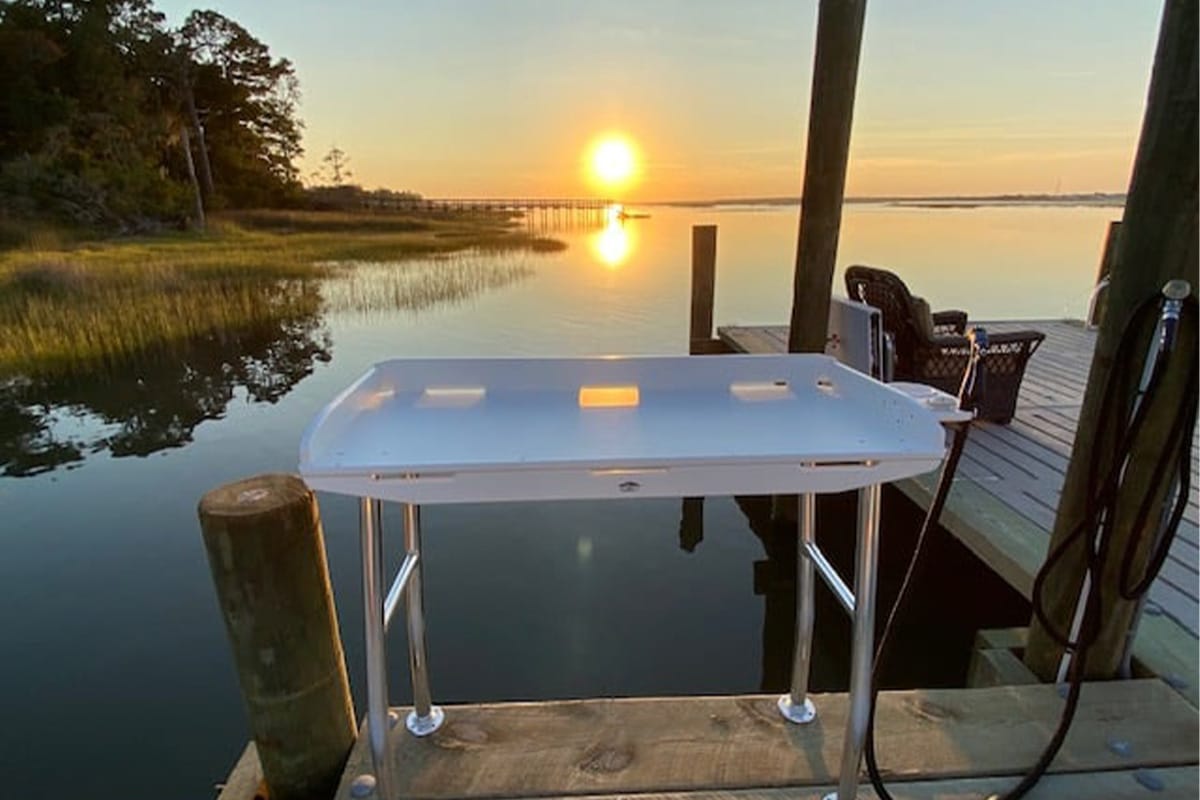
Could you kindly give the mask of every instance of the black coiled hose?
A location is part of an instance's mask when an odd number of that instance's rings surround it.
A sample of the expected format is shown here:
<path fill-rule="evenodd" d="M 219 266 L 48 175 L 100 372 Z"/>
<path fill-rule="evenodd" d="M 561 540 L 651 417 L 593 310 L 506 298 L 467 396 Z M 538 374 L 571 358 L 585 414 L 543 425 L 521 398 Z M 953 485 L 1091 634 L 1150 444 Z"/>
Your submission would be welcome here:
<path fill-rule="evenodd" d="M 1059 751 L 1076 713 L 1089 649 L 1101 631 L 1102 588 L 1100 579 L 1110 558 L 1116 503 L 1124 476 L 1125 465 L 1164 376 L 1172 347 L 1161 347 L 1140 400 L 1124 410 L 1117 405 L 1130 395 L 1130 373 L 1114 371 L 1110 374 L 1102 396 L 1097 448 L 1111 447 L 1115 455 L 1106 474 L 1099 474 L 1099 459 L 1094 459 L 1089 468 L 1087 502 L 1083 519 L 1049 554 L 1034 580 L 1032 596 L 1033 612 L 1050 637 L 1070 654 L 1069 688 L 1059 724 L 1039 759 L 1002 800 L 1018 800 L 1040 780 Z M 1192 432 L 1197 422 L 1198 370 L 1193 358 L 1187 373 L 1188 398 L 1172 419 L 1167 447 L 1153 469 L 1151 488 L 1138 505 L 1134 531 L 1122 553 L 1117 590 L 1124 600 L 1137 601 L 1148 591 L 1167 556 L 1188 502 L 1191 485 L 1190 469 Z M 874 726 L 878 681 L 894 622 L 902 608 L 929 532 L 937 525 L 970 427 L 965 423 L 957 429 L 933 499 L 919 533 L 898 596 L 891 609 L 878 644 L 872 681 L 872 699 L 864 754 L 870 780 L 881 800 L 893 800 L 880 775 L 875 751 Z M 1052 623 L 1044 607 L 1043 591 L 1048 575 L 1071 548 L 1086 537 L 1087 570 L 1090 576 L 1079 633 L 1075 640 Z M 1142 545 L 1155 504 L 1155 486 L 1159 486 L 1173 465 L 1180 483 L 1170 513 L 1140 576 L 1133 577 L 1133 556 Z M 1159 294 L 1141 304 L 1127 324 L 1117 349 L 1116 363 L 1126 363 L 1137 340 L 1131 334 L 1159 304 Z M 1182 309 L 1194 326 L 1197 315 L 1197 302 L 1191 297 Z M 1172 460 L 1169 454 L 1178 451 L 1178 458 Z"/>

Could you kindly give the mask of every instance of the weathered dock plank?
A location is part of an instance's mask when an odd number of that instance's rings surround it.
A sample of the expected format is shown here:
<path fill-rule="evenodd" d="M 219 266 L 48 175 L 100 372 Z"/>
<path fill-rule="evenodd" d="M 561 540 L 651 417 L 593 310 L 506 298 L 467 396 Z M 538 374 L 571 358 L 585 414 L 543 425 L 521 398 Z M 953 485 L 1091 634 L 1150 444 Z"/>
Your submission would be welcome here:
<path fill-rule="evenodd" d="M 519 797 L 737 789 L 792 786 L 824 787 L 836 782 L 848 702 L 845 694 L 815 695 L 820 717 L 810 726 L 796 726 L 781 720 L 773 696 L 608 699 L 447 707 L 444 728 L 421 740 L 397 728 L 390 750 L 398 795 L 407 798 Z M 893 781 L 923 781 L 1016 776 L 1033 764 L 1054 728 L 1063 703 L 1052 685 L 885 692 L 880 697 L 877 718 L 879 759 L 882 771 Z M 1199 741 L 1196 710 L 1157 679 L 1089 684 L 1084 689 L 1075 723 L 1051 769 L 1054 773 L 1082 773 L 1149 767 L 1196 766 Z M 353 777 L 366 769 L 369 755 L 362 735 L 348 762 L 337 798 L 349 798 Z M 1114 735 L 1129 743 L 1129 753 L 1123 756 L 1108 745 Z"/>
<path fill-rule="evenodd" d="M 1152 791 L 1155 800 L 1194 800 L 1200 792 L 1197 767 L 1173 767 L 1153 770 L 1119 770 L 1107 772 L 1048 775 L 1026 796 L 1029 800 L 1060 800 L 1064 798 L 1102 798 L 1106 800 L 1146 800 L 1150 791 L 1142 781 L 1158 781 L 1161 788 Z M 1014 778 L 972 778 L 941 781 L 888 782 L 889 793 L 897 800 L 973 800 L 1002 794 L 1014 786 Z M 820 800 L 837 786 L 800 789 L 786 788 L 660 793 L 639 795 L 637 800 Z M 865 783 L 859 790 L 859 800 L 874 800 L 878 795 Z M 586 800 L 629 800 L 625 795 L 592 795 Z"/>
<path fill-rule="evenodd" d="M 1043 563 L 1073 442 L 1097 334 L 1075 321 L 987 321 L 981 324 L 994 332 L 1033 328 L 1045 332 L 1046 340 L 1029 362 L 1012 423 L 1006 426 L 980 422 L 968 442 L 959 474 L 943 515 L 943 526 L 1028 598 L 1034 575 Z M 1200 698 L 1200 661 L 1196 636 L 1200 627 L 1200 557 L 1197 545 L 1200 511 L 1195 503 L 1189 504 L 1166 566 L 1148 595 L 1154 616 L 1146 616 L 1135 643 L 1135 656 L 1156 673 L 1170 676 L 1194 705 Z M 722 326 L 718 335 L 734 350 L 742 352 L 780 352 L 786 337 L 786 326 Z M 924 508 L 931 500 L 935 477 L 925 476 L 897 483 L 898 488 Z M 1192 462 L 1192 486 L 1200 485 L 1196 458 Z"/>
<path fill-rule="evenodd" d="M 255 743 L 251 741 L 245 748 L 225 782 L 217 787 L 220 791 L 217 800 L 266 800 L 267 793 L 262 770 Z"/>

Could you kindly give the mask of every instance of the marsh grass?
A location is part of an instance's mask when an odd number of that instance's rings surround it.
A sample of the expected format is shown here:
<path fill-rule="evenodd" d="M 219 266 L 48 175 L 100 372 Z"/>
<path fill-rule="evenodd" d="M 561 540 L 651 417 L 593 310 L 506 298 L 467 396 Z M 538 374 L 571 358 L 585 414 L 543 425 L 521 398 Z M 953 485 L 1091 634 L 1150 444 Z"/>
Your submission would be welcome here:
<path fill-rule="evenodd" d="M 441 216 L 260 211 L 219 216 L 204 234 L 170 234 L 149 238 L 76 243 L 49 236 L 30 239 L 20 246 L 0 252 L 0 376 L 60 373 L 123 361 L 135 354 L 177 342 L 249 327 L 280 323 L 318 312 L 321 301 L 311 282 L 345 273 L 351 262 L 402 262 L 420 257 L 463 251 L 479 253 L 561 249 L 562 244 L 523 232 L 506 216 L 481 214 Z M 451 298 L 514 280 L 460 268 L 460 279 L 438 280 L 425 274 L 408 281 L 410 300 L 397 295 L 396 308 Z M 373 308 L 382 294 L 369 301 Z"/>
<path fill-rule="evenodd" d="M 417 311 L 436 306 L 461 304 L 471 297 L 519 282 L 531 276 L 534 271 L 523 260 L 500 257 L 485 258 L 472 254 L 456 254 L 448 256 L 404 262 L 333 263 L 329 265 L 339 273 L 323 283 L 322 292 L 327 310 L 341 312 L 358 312 L 368 315 L 396 310 Z"/>

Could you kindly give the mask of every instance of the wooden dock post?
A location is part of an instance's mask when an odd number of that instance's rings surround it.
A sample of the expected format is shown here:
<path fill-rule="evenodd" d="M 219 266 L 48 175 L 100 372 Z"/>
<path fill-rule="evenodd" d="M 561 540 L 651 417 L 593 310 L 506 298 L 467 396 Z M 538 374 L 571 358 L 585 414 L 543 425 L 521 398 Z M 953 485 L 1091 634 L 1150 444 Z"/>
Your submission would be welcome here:
<path fill-rule="evenodd" d="M 729 353 L 729 348 L 713 336 L 715 289 L 717 225 L 694 225 L 692 231 L 691 308 L 689 330 L 689 355 L 711 355 Z M 704 497 L 690 497 L 682 499 L 680 530 L 680 547 L 691 553 L 703 538 L 703 515 Z"/>
<path fill-rule="evenodd" d="M 713 336 L 713 317 L 714 311 L 717 225 L 697 225 L 692 227 L 692 267 L 691 308 L 689 334 L 689 354 L 705 354 L 711 352 L 710 344 Z"/>
<path fill-rule="evenodd" d="M 1159 292 L 1166 281 L 1182 277 L 1197 291 L 1198 225 L 1197 0 L 1166 0 L 1145 114 L 1112 273 L 1106 312 L 1099 334 L 1050 546 L 1051 552 L 1085 516 L 1088 477 L 1094 461 L 1100 475 L 1111 469 L 1112 453 L 1096 442 L 1105 383 L 1113 372 L 1140 375 L 1140 365 L 1115 362 L 1124 326 L 1143 301 Z M 1159 498 L 1165 496 L 1167 486 L 1152 487 L 1153 466 L 1163 455 L 1172 415 L 1190 395 L 1182 373 L 1166 377 L 1161 402 L 1151 409 L 1130 458 L 1123 496 L 1135 498 L 1156 490 Z M 1115 561 L 1099 579 L 1103 587 L 1102 630 L 1087 656 L 1087 678 L 1113 678 L 1120 668 L 1127 635 L 1136 613 L 1136 604 L 1121 598 L 1117 592 L 1120 564 Z M 1048 584 L 1046 611 L 1058 630 L 1069 631 L 1085 570 L 1083 541 L 1069 552 Z M 1035 619 L 1030 631 L 1025 661 L 1043 680 L 1053 679 L 1062 650 Z M 1111 552 L 1122 554 L 1131 538 L 1142 535 L 1142 543 L 1133 556 L 1135 576 L 1147 559 L 1156 537 L 1136 528 L 1130 507 L 1136 505 L 1127 498 L 1115 521 Z M 1181 363 L 1196 360 L 1196 326 L 1182 325 L 1177 346 Z M 1150 320 L 1135 331 L 1137 359 L 1145 353 L 1155 325 Z M 1118 400 L 1118 407 L 1127 408 L 1132 402 L 1132 395 Z M 1153 513 L 1147 527 L 1154 531 L 1160 520 Z"/>
<path fill-rule="evenodd" d="M 794 280 L 788 351 L 793 352 L 825 352 L 830 298 L 838 245 L 866 0 L 820 0 L 801 209 Z"/>
<path fill-rule="evenodd" d="M 336 789 L 343 765 L 356 736 L 353 707 L 331 590 L 318 511 L 313 494 L 296 475 L 263 475 L 222 486 L 207 493 L 200 501 L 198 510 L 206 551 L 235 662 L 252 733 L 272 800 L 331 797 Z"/>

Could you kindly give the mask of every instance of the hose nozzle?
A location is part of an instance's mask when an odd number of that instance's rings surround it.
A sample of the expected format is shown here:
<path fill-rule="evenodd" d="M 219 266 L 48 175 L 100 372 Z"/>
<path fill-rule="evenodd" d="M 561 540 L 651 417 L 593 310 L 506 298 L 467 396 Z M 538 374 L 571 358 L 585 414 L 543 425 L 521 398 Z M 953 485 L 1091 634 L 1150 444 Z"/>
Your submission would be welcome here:
<path fill-rule="evenodd" d="M 1167 282 L 1161 290 L 1164 299 L 1162 307 L 1161 324 L 1160 352 L 1165 354 L 1171 352 L 1175 343 L 1179 320 L 1181 315 L 1183 303 L 1191 293 L 1191 286 L 1186 280 L 1174 279 Z"/>

